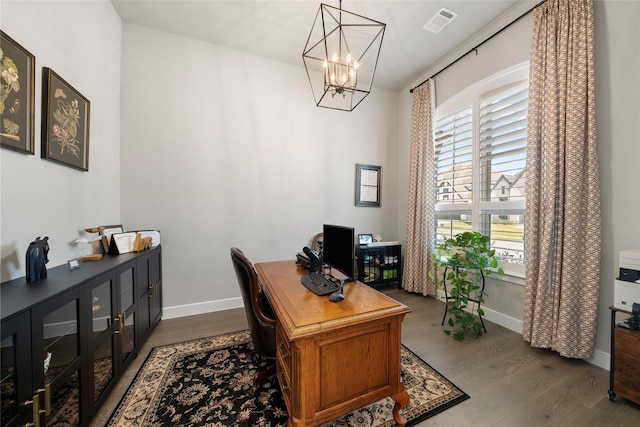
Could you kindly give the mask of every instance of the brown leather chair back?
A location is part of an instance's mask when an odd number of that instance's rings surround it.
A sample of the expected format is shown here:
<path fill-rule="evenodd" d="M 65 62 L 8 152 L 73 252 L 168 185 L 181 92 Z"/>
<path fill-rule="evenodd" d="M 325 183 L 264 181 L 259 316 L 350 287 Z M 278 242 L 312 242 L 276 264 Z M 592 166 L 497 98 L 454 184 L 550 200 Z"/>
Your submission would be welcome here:
<path fill-rule="evenodd" d="M 275 317 L 272 309 L 260 286 L 256 272 L 252 264 L 240 249 L 233 247 L 231 249 L 231 257 L 240 288 L 243 300 L 249 328 L 256 351 L 270 358 L 274 358 L 276 346 L 275 341 Z"/>

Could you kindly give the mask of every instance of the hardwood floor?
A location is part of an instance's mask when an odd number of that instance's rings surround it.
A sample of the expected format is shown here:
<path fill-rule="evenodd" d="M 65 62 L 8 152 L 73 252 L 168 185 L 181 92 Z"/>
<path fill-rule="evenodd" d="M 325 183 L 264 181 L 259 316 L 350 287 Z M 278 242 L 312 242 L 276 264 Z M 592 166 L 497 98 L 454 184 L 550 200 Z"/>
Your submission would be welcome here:
<path fill-rule="evenodd" d="M 607 399 L 609 384 L 609 372 L 583 361 L 562 358 L 554 352 L 532 348 L 523 340 L 521 335 L 486 321 L 488 333 L 479 339 L 469 339 L 458 343 L 443 333 L 440 324 L 444 310 L 443 302 L 395 289 L 382 289 L 386 293 L 414 310 L 405 319 L 402 332 L 404 344 L 472 397 L 468 400 L 419 424 L 426 426 L 640 426 L 640 406 L 622 399 L 612 402 Z M 91 427 L 103 426 L 118 403 L 140 367 L 153 347 L 248 328 L 243 308 L 226 311 L 161 321 L 92 422 Z"/>

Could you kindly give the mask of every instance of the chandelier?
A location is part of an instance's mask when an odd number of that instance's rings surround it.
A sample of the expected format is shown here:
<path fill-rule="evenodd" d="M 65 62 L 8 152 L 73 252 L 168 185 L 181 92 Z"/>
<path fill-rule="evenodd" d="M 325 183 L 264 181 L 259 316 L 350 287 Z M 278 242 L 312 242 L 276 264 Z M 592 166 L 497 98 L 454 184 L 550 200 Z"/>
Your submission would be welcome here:
<path fill-rule="evenodd" d="M 343 10 L 340 2 L 339 9 L 322 3 L 317 13 L 302 55 L 308 77 L 317 107 L 351 111 L 370 93 L 386 25 L 380 22 Z"/>

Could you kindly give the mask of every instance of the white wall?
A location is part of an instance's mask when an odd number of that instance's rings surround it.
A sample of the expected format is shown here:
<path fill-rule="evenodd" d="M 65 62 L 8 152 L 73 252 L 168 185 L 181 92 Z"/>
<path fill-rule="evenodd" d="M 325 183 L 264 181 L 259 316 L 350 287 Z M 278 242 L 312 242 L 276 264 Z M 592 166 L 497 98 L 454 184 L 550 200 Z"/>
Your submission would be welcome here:
<path fill-rule="evenodd" d="M 640 2 L 604 0 L 596 0 L 594 4 L 595 24 L 596 110 L 597 138 L 600 172 L 603 228 L 599 315 L 597 319 L 598 327 L 595 352 L 592 362 L 608 369 L 610 329 L 610 312 L 607 308 L 613 303 L 613 278 L 618 275 L 618 255 L 620 250 L 640 247 L 640 226 L 637 218 L 640 211 L 640 199 L 635 197 L 640 180 L 640 108 L 638 104 L 640 89 L 637 80 L 640 73 L 640 60 L 638 54 L 638 41 L 640 37 Z M 492 72 L 481 62 L 504 61 L 503 52 L 516 53 L 528 53 L 530 46 L 524 43 L 531 33 L 531 17 L 524 19 L 479 49 L 479 55 L 472 54 L 436 78 L 438 102 L 443 102 L 449 96 L 465 86 L 466 79 L 470 83 Z M 487 317 L 515 330 L 521 327 L 524 292 L 523 280 L 505 277 L 505 281 L 488 279 Z M 399 108 L 399 165 L 408 164 L 409 136 L 411 113 L 411 96 L 408 90 L 447 65 L 447 60 L 435 66 L 400 93 Z M 494 28 L 489 28 L 475 40 L 471 40 L 457 52 L 452 52 L 449 59 L 455 59 L 505 24 L 498 21 Z M 406 170 L 400 165 L 398 180 L 398 197 L 406 200 Z M 402 206 L 403 212 L 399 212 L 398 233 L 402 241 L 405 237 L 403 219 L 406 214 L 406 207 Z M 513 11 L 514 17 L 520 14 Z"/>
<path fill-rule="evenodd" d="M 122 220 L 127 228 L 158 228 L 162 232 L 165 317 L 221 308 L 238 303 L 239 290 L 230 260 L 229 247 L 238 246 L 254 262 L 291 259 L 328 223 L 354 226 L 357 233 L 371 233 L 395 240 L 397 168 L 397 94 L 376 89 L 352 113 L 315 107 L 304 68 L 288 65 L 217 46 L 124 22 L 122 50 L 122 103 L 121 190 Z M 354 207 L 355 163 L 383 166 L 382 208 Z"/>
<path fill-rule="evenodd" d="M 1 282 L 25 275 L 25 254 L 30 242 L 39 236 L 49 236 L 50 247 L 48 269 L 90 251 L 88 245 L 77 246 L 69 243 L 83 235 L 83 228 L 120 221 L 120 159 L 120 50 L 121 22 L 109 1 L 76 2 L 58 1 L 20 1 L 2 0 L 0 18 L 1 29 L 36 57 L 35 88 L 35 155 L 27 155 L 0 148 L 1 179 L 1 216 L 0 220 Z M 42 66 L 51 68 L 91 102 L 89 150 L 89 172 L 82 172 L 40 158 L 42 75 Z"/>
<path fill-rule="evenodd" d="M 595 37 L 596 89 L 596 117 L 602 211 L 602 253 L 597 348 L 608 352 L 610 335 L 609 325 L 610 315 L 608 308 L 613 302 L 613 279 L 619 275 L 619 252 L 626 249 L 640 248 L 640 224 L 638 220 L 640 209 L 640 199 L 638 195 L 640 184 L 640 93 L 638 78 L 640 74 L 640 51 L 638 42 L 640 38 L 640 1 L 595 1 Z"/>

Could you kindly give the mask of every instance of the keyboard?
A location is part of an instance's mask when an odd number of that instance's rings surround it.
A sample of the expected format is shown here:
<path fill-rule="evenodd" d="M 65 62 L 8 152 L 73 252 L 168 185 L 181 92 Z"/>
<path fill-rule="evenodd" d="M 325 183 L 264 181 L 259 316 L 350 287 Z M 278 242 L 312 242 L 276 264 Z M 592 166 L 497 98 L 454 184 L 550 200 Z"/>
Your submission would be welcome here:
<path fill-rule="evenodd" d="M 308 289 L 313 292 L 317 295 L 325 295 L 330 294 L 337 290 L 341 288 L 340 284 L 332 280 L 332 275 L 324 275 L 320 273 L 316 272 L 311 272 L 301 278 L 302 284 Z"/>

